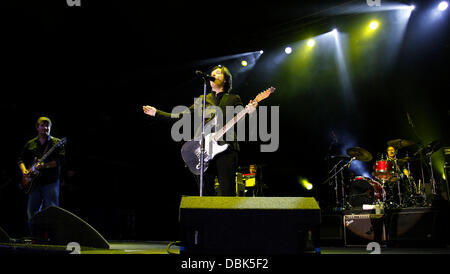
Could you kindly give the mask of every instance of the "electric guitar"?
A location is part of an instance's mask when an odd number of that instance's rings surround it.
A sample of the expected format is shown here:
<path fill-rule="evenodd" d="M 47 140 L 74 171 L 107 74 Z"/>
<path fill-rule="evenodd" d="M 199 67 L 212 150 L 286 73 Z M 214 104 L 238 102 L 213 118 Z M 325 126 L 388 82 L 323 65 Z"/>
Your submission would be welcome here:
<path fill-rule="evenodd" d="M 218 143 L 219 139 L 241 119 L 248 113 L 249 113 L 255 110 L 246 108 L 241 111 L 232 119 L 228 122 L 219 130 L 205 135 L 204 158 L 204 166 L 203 171 L 205 172 L 208 167 L 208 162 L 214 158 L 218 154 L 225 151 L 229 146 L 229 144 L 219 145 Z M 199 137 L 187 142 L 182 146 L 181 153 L 183 159 L 186 165 L 193 174 L 200 175 L 201 171 L 201 156 L 202 152 L 201 145 L 201 136 Z M 271 95 L 276 89 L 272 87 L 257 95 L 254 100 L 258 103 Z"/>
<path fill-rule="evenodd" d="M 35 185 L 36 180 L 40 177 L 40 172 L 37 168 L 37 166 L 43 163 L 48 156 L 57 148 L 66 144 L 66 137 L 65 137 L 59 141 L 39 159 L 35 159 L 34 163 L 31 166 L 28 170 L 30 172 L 26 175 L 22 175 L 22 180 L 19 186 L 23 191 L 27 194 L 32 191 Z"/>

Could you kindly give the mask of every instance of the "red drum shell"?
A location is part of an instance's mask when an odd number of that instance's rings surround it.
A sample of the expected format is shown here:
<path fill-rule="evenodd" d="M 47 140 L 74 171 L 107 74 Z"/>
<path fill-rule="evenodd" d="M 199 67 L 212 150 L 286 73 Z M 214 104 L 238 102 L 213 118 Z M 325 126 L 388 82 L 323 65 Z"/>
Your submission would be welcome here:
<path fill-rule="evenodd" d="M 392 178 L 393 176 L 393 169 L 391 163 L 391 162 L 384 160 L 380 160 L 375 163 L 373 169 L 374 169 L 374 173 L 373 174 L 377 179 L 382 180 L 388 180 Z"/>

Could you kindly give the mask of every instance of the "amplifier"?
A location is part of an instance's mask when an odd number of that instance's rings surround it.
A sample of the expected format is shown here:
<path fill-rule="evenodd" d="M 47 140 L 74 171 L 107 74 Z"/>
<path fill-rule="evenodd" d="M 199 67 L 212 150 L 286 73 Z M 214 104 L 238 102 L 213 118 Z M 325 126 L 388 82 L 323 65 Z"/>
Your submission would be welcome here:
<path fill-rule="evenodd" d="M 344 237 L 344 241 L 346 246 L 365 246 L 371 242 L 377 242 L 381 245 L 382 243 L 386 241 L 386 233 L 384 223 L 384 214 L 353 214 L 349 215 L 343 215 Z"/>

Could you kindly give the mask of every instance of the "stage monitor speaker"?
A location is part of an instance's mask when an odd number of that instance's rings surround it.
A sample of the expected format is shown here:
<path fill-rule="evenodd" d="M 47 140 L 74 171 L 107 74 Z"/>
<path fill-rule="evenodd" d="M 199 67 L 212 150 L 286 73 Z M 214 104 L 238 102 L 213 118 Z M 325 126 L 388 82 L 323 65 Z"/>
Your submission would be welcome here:
<path fill-rule="evenodd" d="M 443 212 L 432 208 L 418 208 L 416 209 L 404 209 L 391 213 L 386 221 L 388 233 L 388 240 L 391 245 L 414 246 L 440 246 L 445 244 L 444 237 L 444 230 L 445 225 Z"/>
<path fill-rule="evenodd" d="M 12 240 L 11 239 L 5 231 L 0 227 L 0 243 L 8 243 Z"/>
<path fill-rule="evenodd" d="M 71 242 L 76 242 L 81 246 L 106 249 L 109 249 L 109 243 L 94 228 L 77 216 L 70 212 L 62 208 L 54 206 L 51 206 L 37 213 L 33 218 L 33 236 L 38 239 L 42 239 L 47 244 L 62 245 L 66 245 Z"/>
<path fill-rule="evenodd" d="M 313 250 L 315 236 L 311 234 L 320 229 L 321 216 L 320 209 L 315 199 L 311 197 L 208 197 L 186 196 L 181 199 L 179 217 L 183 249 L 181 253 L 188 254 L 298 254 Z"/>

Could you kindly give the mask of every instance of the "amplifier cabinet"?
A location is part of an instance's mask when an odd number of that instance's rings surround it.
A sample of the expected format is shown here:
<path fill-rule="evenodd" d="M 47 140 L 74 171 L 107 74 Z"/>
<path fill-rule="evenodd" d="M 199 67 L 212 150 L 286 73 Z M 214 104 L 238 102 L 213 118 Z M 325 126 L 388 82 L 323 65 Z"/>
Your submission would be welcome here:
<path fill-rule="evenodd" d="M 386 233 L 384 223 L 384 214 L 351 214 L 343 216 L 344 236 L 344 241 L 346 246 L 365 246 L 371 242 L 377 242 L 381 244 L 386 241 Z"/>

